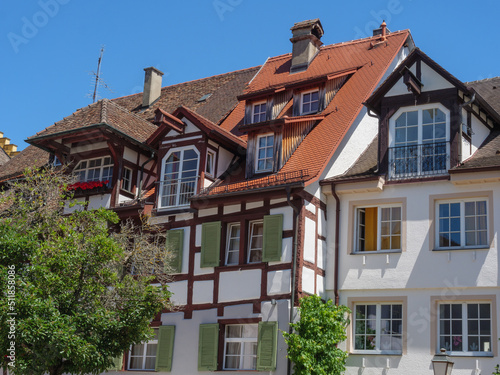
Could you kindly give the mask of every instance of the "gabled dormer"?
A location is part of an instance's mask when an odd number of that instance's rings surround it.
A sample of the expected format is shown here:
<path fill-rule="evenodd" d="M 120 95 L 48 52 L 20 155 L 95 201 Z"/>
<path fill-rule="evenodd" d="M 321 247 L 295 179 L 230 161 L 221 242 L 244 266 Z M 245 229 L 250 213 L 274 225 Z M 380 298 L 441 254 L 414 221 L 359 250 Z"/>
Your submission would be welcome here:
<path fill-rule="evenodd" d="M 493 128 L 500 123 L 498 116 L 476 92 L 457 79 L 418 49 L 415 49 L 395 70 L 368 100 L 366 104 L 369 109 L 376 113 L 379 118 L 379 172 L 386 175 L 388 181 L 411 181 L 418 179 L 448 178 L 450 170 L 472 155 L 479 147 Z"/>
<path fill-rule="evenodd" d="M 246 142 L 224 129 L 186 107 L 180 107 L 171 114 L 161 109 L 156 109 L 154 122 L 159 127 L 148 139 L 147 144 L 158 149 L 157 161 L 156 202 L 156 209 L 158 214 L 190 209 L 190 198 L 205 188 L 215 183 L 220 175 L 238 163 L 246 148 Z"/>

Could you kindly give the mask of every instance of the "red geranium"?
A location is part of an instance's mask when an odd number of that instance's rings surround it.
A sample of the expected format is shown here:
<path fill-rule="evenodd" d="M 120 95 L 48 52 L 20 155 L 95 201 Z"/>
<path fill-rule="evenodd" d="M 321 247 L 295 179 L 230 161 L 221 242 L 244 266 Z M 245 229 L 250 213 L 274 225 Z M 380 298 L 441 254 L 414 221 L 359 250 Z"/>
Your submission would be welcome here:
<path fill-rule="evenodd" d="M 79 189 L 84 190 L 91 190 L 95 188 L 102 187 L 106 187 L 109 182 L 109 180 L 104 180 L 106 181 L 97 181 L 81 182 L 77 182 L 68 186 L 68 190 L 75 190 Z"/>

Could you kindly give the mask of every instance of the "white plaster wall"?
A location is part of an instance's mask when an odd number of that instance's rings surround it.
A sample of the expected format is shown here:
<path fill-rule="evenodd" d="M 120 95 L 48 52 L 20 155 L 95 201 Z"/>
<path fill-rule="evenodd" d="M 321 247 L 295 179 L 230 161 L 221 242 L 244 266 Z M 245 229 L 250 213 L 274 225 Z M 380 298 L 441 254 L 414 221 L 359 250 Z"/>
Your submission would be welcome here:
<path fill-rule="evenodd" d="M 111 196 L 111 194 L 100 194 L 98 195 L 94 195 L 89 197 L 88 209 L 96 209 L 102 207 L 109 208 L 110 204 Z"/>
<path fill-rule="evenodd" d="M 347 368 L 346 375 L 372 375 L 386 374 L 433 375 L 431 360 L 434 354 L 430 350 L 431 341 L 437 342 L 436 333 L 431 331 L 431 322 L 434 318 L 430 309 L 431 297 L 438 297 L 444 300 L 460 301 L 461 295 L 471 295 L 470 290 L 457 288 L 424 290 L 414 289 L 399 289 L 388 291 L 379 290 L 371 292 L 370 296 L 383 302 L 385 297 L 404 297 L 407 302 L 407 314 L 406 318 L 407 336 L 407 353 L 402 355 L 366 355 L 353 353 L 346 341 L 340 345 L 342 349 L 351 351 L 347 361 Z M 498 357 L 491 358 L 485 357 L 464 357 L 452 356 L 454 362 L 453 375 L 491 374 L 498 361 Z M 362 291 L 341 291 L 340 298 L 340 303 L 346 305 L 349 297 L 353 302 L 368 295 Z M 498 288 L 488 288 L 475 293 L 477 296 L 497 294 L 497 310 L 498 308 Z M 498 327 L 493 336 L 498 338 L 500 333 Z M 352 330 L 352 324 L 348 329 L 350 335 Z M 479 371 L 475 372 L 477 364 Z"/>
<path fill-rule="evenodd" d="M 220 146 L 218 150 L 217 171 L 217 175 L 219 176 L 227 170 L 234 155 L 232 153 L 221 147 Z"/>
<path fill-rule="evenodd" d="M 201 262 L 201 253 L 195 253 L 194 262 L 194 275 L 201 275 L 214 273 L 214 267 L 205 267 L 201 268 L 200 266 Z"/>
<path fill-rule="evenodd" d="M 378 119 L 373 117 L 368 116 L 366 108 L 364 107 L 359 114 L 330 161 L 328 165 L 323 172 L 320 180 L 342 174 L 355 163 L 359 157 L 373 140 L 378 132 Z"/>
<path fill-rule="evenodd" d="M 137 152 L 127 147 L 124 148 L 123 157 L 124 159 L 134 163 L 134 165 L 137 161 Z"/>
<path fill-rule="evenodd" d="M 315 292 L 314 284 L 315 284 L 315 271 L 308 268 L 304 267 L 302 269 L 302 290 L 307 293 L 314 294 Z"/>
<path fill-rule="evenodd" d="M 472 115 L 471 117 L 472 133 L 473 131 L 472 138 L 472 153 L 475 153 L 489 134 L 490 130 L 484 125 L 479 121 L 475 115 Z"/>
<path fill-rule="evenodd" d="M 207 281 L 195 281 L 193 284 L 193 304 L 213 303 L 214 283 L 211 279 Z"/>
<path fill-rule="evenodd" d="M 248 210 L 258 208 L 263 206 L 263 201 L 258 201 L 254 202 L 247 202 L 246 205 L 246 209 Z"/>
<path fill-rule="evenodd" d="M 188 284 L 187 279 L 183 281 L 173 282 L 168 284 L 168 290 L 172 293 L 171 300 L 174 304 L 178 306 L 182 306 L 187 304 L 187 290 Z"/>
<path fill-rule="evenodd" d="M 180 120 L 186 124 L 185 131 L 184 129 L 184 134 L 186 134 L 200 131 L 200 129 L 194 125 L 191 121 L 184 117 Z"/>
<path fill-rule="evenodd" d="M 325 287 L 325 282 L 324 277 L 323 277 L 320 275 L 316 275 L 316 281 L 317 289 L 316 294 L 318 294 L 321 298 L 325 298 L 325 290 L 324 285 Z"/>
<path fill-rule="evenodd" d="M 283 215 L 283 229 L 284 231 L 289 230 L 293 230 L 293 209 L 289 206 L 283 206 L 285 207 L 275 208 L 270 210 L 270 215 L 284 214 Z"/>
<path fill-rule="evenodd" d="M 282 238 L 282 251 L 281 260 L 279 261 L 275 261 L 269 262 L 269 265 L 272 265 L 284 263 L 289 263 L 292 261 L 293 245 L 293 237 Z"/>
<path fill-rule="evenodd" d="M 223 211 L 223 213 L 224 215 L 232 213 L 240 212 L 241 210 L 241 204 L 238 204 L 234 205 L 230 205 L 224 206 Z"/>
<path fill-rule="evenodd" d="M 494 211 L 488 213 L 494 217 L 495 228 L 488 228 L 497 234 L 500 224 L 500 193 L 494 183 L 487 183 L 455 186 L 447 181 L 426 184 L 420 183 L 399 185 L 386 185 L 382 193 L 351 194 L 341 194 L 340 198 L 341 202 L 340 270 L 339 280 L 341 289 L 357 289 L 430 288 L 443 288 L 456 281 L 461 285 L 476 286 L 480 281 L 482 286 L 496 286 L 498 281 L 498 262 L 496 237 L 490 249 L 449 251 L 432 251 L 429 238 L 430 224 L 429 220 L 430 210 L 430 195 L 488 191 L 496 189 L 493 200 Z M 352 249 L 348 248 L 348 236 L 354 236 L 352 232 L 353 227 L 349 221 L 349 201 L 364 200 L 373 200 L 374 204 L 379 200 L 386 198 L 407 198 L 407 221 L 405 225 L 406 231 L 406 249 L 402 253 L 380 254 L 362 254 L 350 255 Z"/>
<path fill-rule="evenodd" d="M 212 207 L 214 208 L 200 209 L 198 212 L 198 217 L 204 217 L 209 216 L 216 215 L 218 211 L 218 208 L 216 207 Z"/>
<path fill-rule="evenodd" d="M 90 143 L 74 147 L 71 148 L 70 153 L 72 154 L 76 153 L 92 151 L 100 149 L 109 149 L 109 148 L 106 142 L 93 142 L 95 143 Z"/>
<path fill-rule="evenodd" d="M 221 272 L 219 282 L 219 302 L 225 302 L 260 298 L 261 294 L 260 288 L 261 284 L 261 278 L 262 270 L 245 270 L 247 271 Z"/>
<path fill-rule="evenodd" d="M 317 266 L 322 269 L 325 269 L 325 262 L 326 252 L 327 246 L 326 241 L 318 239 L 317 241 L 318 245 Z"/>
<path fill-rule="evenodd" d="M 267 277 L 267 294 L 272 295 L 290 293 L 291 291 L 291 270 L 281 270 L 279 271 L 274 271 L 268 272 Z"/>
<path fill-rule="evenodd" d="M 200 247 L 201 245 L 202 227 L 201 223 L 200 225 L 199 223 L 197 226 L 196 224 L 195 241 L 195 245 L 196 247 Z"/>
<path fill-rule="evenodd" d="M 270 201 L 270 205 L 272 205 L 285 202 L 287 201 L 287 198 L 278 198 L 274 199 L 271 199 Z"/>
<path fill-rule="evenodd" d="M 121 194 L 119 194 L 118 197 L 118 203 L 120 204 L 124 202 L 129 201 L 132 199 Z"/>
<path fill-rule="evenodd" d="M 306 200 L 305 203 L 305 208 L 310 212 L 314 214 L 316 214 L 316 206 L 310 202 Z"/>
<path fill-rule="evenodd" d="M 304 260 L 308 261 L 314 264 L 316 262 L 315 258 L 316 250 L 315 252 L 316 242 L 316 223 L 312 220 L 306 217 L 305 220 L 304 248 Z"/>

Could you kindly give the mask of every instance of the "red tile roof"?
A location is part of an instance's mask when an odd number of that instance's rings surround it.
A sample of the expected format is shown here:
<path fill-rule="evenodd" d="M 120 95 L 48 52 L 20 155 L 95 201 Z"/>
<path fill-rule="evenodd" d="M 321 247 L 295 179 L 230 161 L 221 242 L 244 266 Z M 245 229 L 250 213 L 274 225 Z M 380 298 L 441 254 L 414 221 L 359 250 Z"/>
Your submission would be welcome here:
<path fill-rule="evenodd" d="M 30 145 L 23 150 L 17 155 L 0 167 L 0 183 L 13 178 L 21 177 L 26 168 L 36 168 L 44 166 L 49 162 L 49 153 L 34 146 Z"/>
<path fill-rule="evenodd" d="M 387 41 L 372 48 L 370 44 L 379 37 L 374 37 L 323 47 L 305 72 L 290 74 L 291 54 L 274 57 L 268 60 L 250 84 L 242 97 L 247 97 L 302 82 L 304 85 L 314 80 L 325 79 L 340 72 L 355 71 L 321 114 L 326 116 L 310 132 L 301 143 L 283 167 L 278 173 L 290 174 L 302 170 L 308 170 L 308 176 L 304 184 L 309 184 L 318 179 L 321 173 L 328 163 L 345 135 L 363 107 L 363 103 L 371 94 L 384 75 L 386 71 L 410 36 L 409 30 L 391 33 L 387 35 Z M 234 112 L 220 125 L 224 128 L 232 129 L 243 121 L 244 103 L 240 103 Z M 234 182 L 235 186 L 227 186 L 226 190 L 238 190 L 239 182 Z M 215 188 L 210 194 L 218 194 Z"/>

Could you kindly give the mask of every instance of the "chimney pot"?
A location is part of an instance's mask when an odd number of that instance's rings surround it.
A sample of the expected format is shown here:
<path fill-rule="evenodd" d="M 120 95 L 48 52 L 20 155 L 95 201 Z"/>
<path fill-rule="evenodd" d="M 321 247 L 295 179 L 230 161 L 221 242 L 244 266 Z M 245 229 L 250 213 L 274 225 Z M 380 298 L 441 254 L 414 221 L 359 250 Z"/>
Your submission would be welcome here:
<path fill-rule="evenodd" d="M 144 69 L 145 75 L 143 97 L 142 107 L 148 107 L 159 98 L 161 94 L 162 78 L 164 73 L 157 69 L 153 67 L 149 67 Z"/>
<path fill-rule="evenodd" d="M 305 71 L 318 53 L 322 44 L 321 40 L 320 40 L 324 33 L 323 28 L 319 19 L 313 19 L 295 23 L 291 29 L 293 37 L 289 40 L 293 43 L 292 56 L 292 62 L 290 70 L 290 73 Z"/>

